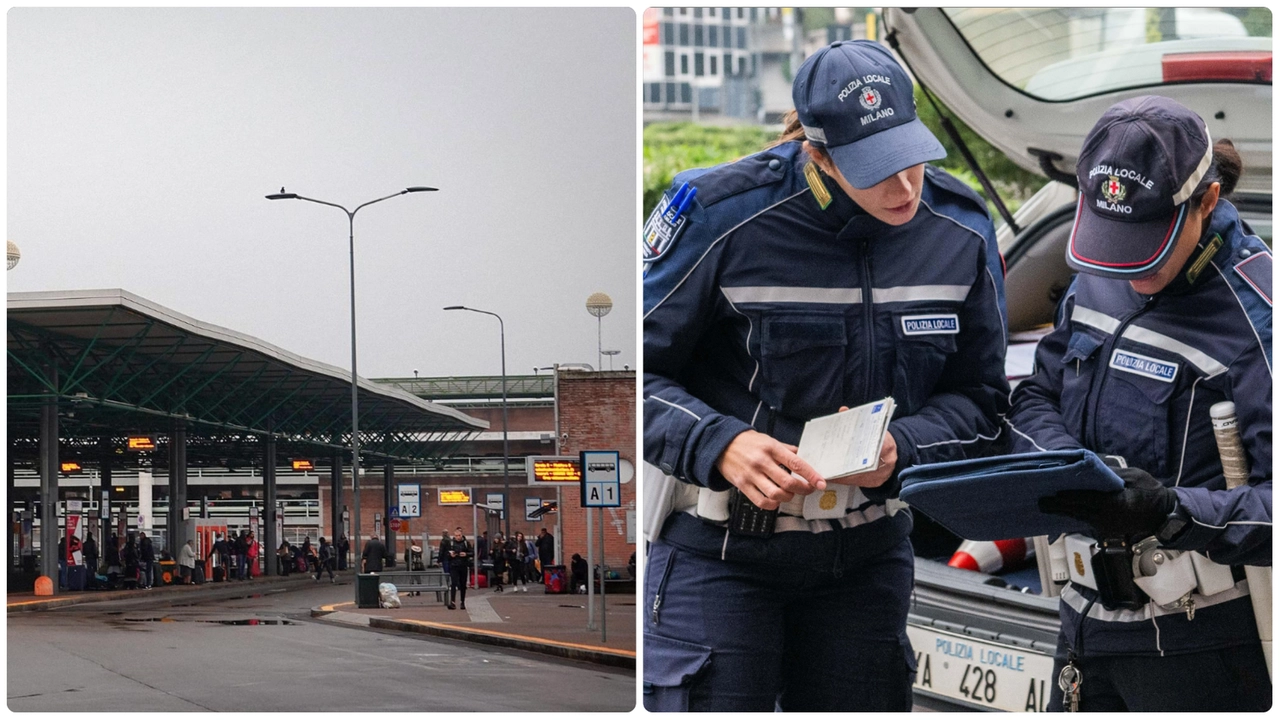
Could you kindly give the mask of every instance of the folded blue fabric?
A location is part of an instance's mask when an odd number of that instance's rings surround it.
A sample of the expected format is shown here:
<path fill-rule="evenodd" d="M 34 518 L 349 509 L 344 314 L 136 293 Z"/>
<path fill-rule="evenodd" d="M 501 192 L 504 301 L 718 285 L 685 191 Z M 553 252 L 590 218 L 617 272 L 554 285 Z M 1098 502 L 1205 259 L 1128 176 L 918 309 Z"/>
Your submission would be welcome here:
<path fill-rule="evenodd" d="M 1002 456 L 916 466 L 902 472 L 900 498 L 963 539 L 985 541 L 1079 532 L 1089 534 L 1090 528 L 1082 522 L 1069 517 L 1040 513 L 1037 500 L 1065 490 L 1119 491 L 1124 487 L 1123 480 L 1113 472 L 1091 451 L 1080 449 Z"/>

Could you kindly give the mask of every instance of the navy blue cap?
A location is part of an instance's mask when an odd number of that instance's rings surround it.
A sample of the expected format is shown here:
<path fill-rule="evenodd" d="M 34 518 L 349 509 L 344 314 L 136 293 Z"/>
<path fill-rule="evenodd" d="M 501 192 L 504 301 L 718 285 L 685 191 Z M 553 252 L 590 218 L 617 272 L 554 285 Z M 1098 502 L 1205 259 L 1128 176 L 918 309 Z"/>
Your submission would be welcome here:
<path fill-rule="evenodd" d="M 1171 99 L 1157 96 L 1142 96 L 1119 102 L 1108 109 L 1086 137 L 1076 169 L 1080 198 L 1066 255 L 1068 264 L 1080 272 L 1131 280 L 1154 275 L 1169 260 L 1188 213 L 1188 200 L 1212 164 L 1212 143 L 1206 125 L 1197 114 Z"/>
<path fill-rule="evenodd" d="M 871 40 L 837 42 L 819 50 L 805 60 L 798 72 L 793 87 L 793 100 L 807 139 L 811 144 L 825 149 L 846 179 L 857 189 L 869 188 L 910 167 L 946 157 L 946 150 L 916 115 L 912 81 L 884 47 Z"/>

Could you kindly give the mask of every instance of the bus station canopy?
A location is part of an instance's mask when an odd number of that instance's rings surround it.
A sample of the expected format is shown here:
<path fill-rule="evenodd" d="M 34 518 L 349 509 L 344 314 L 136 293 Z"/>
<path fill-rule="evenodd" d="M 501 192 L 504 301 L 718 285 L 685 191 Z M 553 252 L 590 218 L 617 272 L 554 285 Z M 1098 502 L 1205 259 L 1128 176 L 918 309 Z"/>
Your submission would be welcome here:
<path fill-rule="evenodd" d="M 168 436 L 179 423 L 185 427 L 188 465 L 247 466 L 261 461 L 261 438 L 272 434 L 283 457 L 329 456 L 349 450 L 351 425 L 351 378 L 348 370 L 305 358 L 240 332 L 204 323 L 120 289 L 8 293 L 8 430 L 11 450 L 20 462 L 38 458 L 41 406 L 56 399 L 63 459 L 123 456 L 128 436 L 152 436 L 158 447 L 154 457 L 161 462 Z M 447 455 L 489 423 L 391 386 L 358 379 L 359 424 L 362 460 L 409 463 L 428 462 Z"/>

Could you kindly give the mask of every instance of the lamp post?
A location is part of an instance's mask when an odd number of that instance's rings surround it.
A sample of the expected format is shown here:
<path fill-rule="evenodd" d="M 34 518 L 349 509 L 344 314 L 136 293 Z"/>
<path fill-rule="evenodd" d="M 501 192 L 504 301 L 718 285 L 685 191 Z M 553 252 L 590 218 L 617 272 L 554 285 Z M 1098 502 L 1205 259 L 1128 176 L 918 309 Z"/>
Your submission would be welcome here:
<path fill-rule="evenodd" d="M 589 313 L 597 318 L 598 332 L 598 360 L 600 369 L 603 369 L 603 353 L 601 341 L 601 321 L 602 317 L 608 314 L 612 308 L 612 302 L 610 297 L 606 294 L 602 292 L 597 292 L 589 296 L 586 303 L 586 306 Z"/>
<path fill-rule="evenodd" d="M 605 356 L 609 357 L 610 371 L 614 370 L 613 369 L 613 357 L 620 354 L 621 351 L 616 349 L 612 349 L 608 350 L 603 350 L 602 353 Z"/>
<path fill-rule="evenodd" d="M 360 467 L 359 460 L 358 395 L 354 253 L 354 217 L 359 210 L 369 205 L 409 193 L 438 191 L 435 187 L 412 186 L 393 194 L 366 202 L 350 210 L 338 204 L 286 192 L 282 186 L 280 193 L 264 196 L 269 200 L 297 199 L 337 208 L 347 214 L 349 221 L 351 333 L 351 388 L 353 500 L 354 513 L 353 530 L 355 552 L 360 553 L 360 532 L 361 524 L 359 482 Z M 334 527 L 335 535 L 339 529 Z"/>
<path fill-rule="evenodd" d="M 502 391 L 503 438 L 503 460 L 504 492 L 503 497 L 504 535 L 510 538 L 510 523 L 511 513 L 509 467 L 508 422 L 507 383 L 505 369 L 505 333 L 504 324 L 501 316 L 496 313 L 458 305 L 442 308 L 447 311 L 464 310 L 489 315 L 497 318 L 500 324 Z"/>

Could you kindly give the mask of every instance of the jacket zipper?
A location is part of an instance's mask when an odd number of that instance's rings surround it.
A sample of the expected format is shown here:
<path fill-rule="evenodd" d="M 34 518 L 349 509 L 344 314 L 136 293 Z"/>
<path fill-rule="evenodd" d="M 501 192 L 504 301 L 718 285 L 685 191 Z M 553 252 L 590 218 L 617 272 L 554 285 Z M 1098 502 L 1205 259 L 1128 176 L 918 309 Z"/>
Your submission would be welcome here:
<path fill-rule="evenodd" d="M 1098 358 L 1099 370 L 1090 386 L 1090 397 L 1086 405 L 1086 415 L 1082 419 L 1082 424 L 1085 430 L 1085 434 L 1091 439 L 1090 447 L 1097 449 L 1102 447 L 1099 440 L 1097 423 L 1096 422 L 1097 412 L 1101 399 L 1100 387 L 1109 375 L 1109 359 L 1124 330 L 1137 318 L 1149 310 L 1155 303 L 1156 298 L 1153 296 L 1144 301 L 1143 305 L 1123 320 L 1116 329 L 1107 342 L 1103 344 L 1101 353 Z"/>
<path fill-rule="evenodd" d="M 652 621 L 655 626 L 659 625 L 659 616 L 664 592 L 674 565 L 676 556 L 673 548 L 669 557 L 655 595 L 651 613 Z"/>

